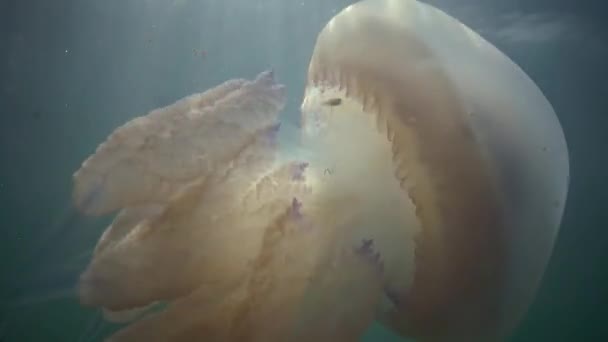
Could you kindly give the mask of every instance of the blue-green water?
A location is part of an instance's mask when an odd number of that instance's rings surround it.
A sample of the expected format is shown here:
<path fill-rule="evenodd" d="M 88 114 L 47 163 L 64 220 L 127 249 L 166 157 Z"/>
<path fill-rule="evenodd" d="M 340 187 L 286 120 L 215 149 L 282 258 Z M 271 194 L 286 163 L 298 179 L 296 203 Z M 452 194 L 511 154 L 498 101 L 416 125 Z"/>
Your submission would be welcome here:
<path fill-rule="evenodd" d="M 98 324 L 96 313 L 82 309 L 66 292 L 88 255 L 105 222 L 70 218 L 68 211 L 71 175 L 85 158 L 116 127 L 134 117 L 187 95 L 236 77 L 252 77 L 261 71 L 273 67 L 279 80 L 287 85 L 289 102 L 283 116 L 287 120 L 296 120 L 308 64 L 317 33 L 329 18 L 352 1 L 342 0 L 191 0 L 156 1 L 150 0 L 0 0 L 0 293 L 3 303 L 0 314 L 0 341 L 97 341 L 113 327 Z M 429 1 L 470 25 L 517 62 L 537 83 L 554 106 L 565 131 L 571 154 L 571 189 L 559 239 L 539 296 L 512 341 L 608 341 L 608 205 L 608 182 L 604 176 L 608 161 L 608 114 L 608 67 L 608 26 L 604 23 L 602 2 L 519 1 L 441 0 Z M 395 337 L 376 326 L 366 337 L 365 341 L 394 341 Z M 58 226 L 72 229 L 69 237 L 54 231 Z M 28 279 L 31 270 L 43 271 L 42 276 Z"/>

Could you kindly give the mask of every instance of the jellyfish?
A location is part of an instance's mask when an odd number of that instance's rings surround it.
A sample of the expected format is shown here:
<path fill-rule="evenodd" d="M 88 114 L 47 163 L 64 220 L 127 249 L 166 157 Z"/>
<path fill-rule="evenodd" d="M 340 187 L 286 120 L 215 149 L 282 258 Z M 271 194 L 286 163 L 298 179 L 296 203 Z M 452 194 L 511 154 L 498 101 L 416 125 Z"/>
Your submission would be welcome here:
<path fill-rule="evenodd" d="M 564 135 L 552 107 L 535 84 L 515 63 L 468 27 L 438 9 L 414 0 L 363 0 L 340 11 L 319 33 L 309 66 L 301 113 L 302 124 L 289 145 L 277 138 L 286 94 L 271 72 L 263 72 L 252 80 L 233 80 L 133 120 L 114 131 L 74 175 L 74 203 L 82 212 L 93 215 L 118 214 L 100 238 L 91 260 L 79 279 L 78 292 L 82 305 L 103 309 L 107 319 L 127 323 L 108 341 L 355 341 L 376 321 L 400 335 L 422 341 L 497 341 L 510 335 L 533 300 L 550 257 L 566 203 L 569 178 L 568 153 Z"/>

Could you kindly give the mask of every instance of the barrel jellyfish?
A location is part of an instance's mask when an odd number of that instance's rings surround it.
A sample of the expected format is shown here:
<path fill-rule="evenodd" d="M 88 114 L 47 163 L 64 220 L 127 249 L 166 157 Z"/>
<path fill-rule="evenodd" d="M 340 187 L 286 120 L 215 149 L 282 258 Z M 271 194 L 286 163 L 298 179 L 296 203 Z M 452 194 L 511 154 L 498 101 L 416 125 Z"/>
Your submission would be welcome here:
<path fill-rule="evenodd" d="M 568 153 L 562 129 L 550 104 L 530 78 L 506 56 L 465 25 L 434 7 L 412 0 L 365 0 L 344 9 L 328 22 L 318 36 L 310 62 L 301 113 L 302 125 L 292 138 L 297 144 L 284 145 L 279 139 L 279 115 L 285 105 L 284 87 L 276 83 L 271 72 L 263 72 L 253 80 L 233 80 L 135 119 L 114 131 L 74 175 L 74 203 L 82 212 L 93 215 L 118 213 L 100 239 L 91 261 L 80 277 L 78 291 L 82 305 L 103 309 L 106 319 L 128 323 L 109 339 L 113 341 L 356 341 L 375 320 L 404 337 L 425 341 L 494 341 L 504 339 L 517 325 L 534 298 L 553 247 L 565 206 L 569 176 Z"/>

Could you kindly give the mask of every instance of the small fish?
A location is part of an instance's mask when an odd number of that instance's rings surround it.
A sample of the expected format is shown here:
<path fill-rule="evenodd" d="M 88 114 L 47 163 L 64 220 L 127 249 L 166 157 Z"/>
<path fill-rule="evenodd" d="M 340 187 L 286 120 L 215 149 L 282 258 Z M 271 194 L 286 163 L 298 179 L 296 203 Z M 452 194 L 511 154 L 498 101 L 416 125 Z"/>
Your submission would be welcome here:
<path fill-rule="evenodd" d="M 332 107 L 340 105 L 342 103 L 342 99 L 340 98 L 333 98 L 328 100 L 322 103 L 325 105 L 330 106 Z"/>

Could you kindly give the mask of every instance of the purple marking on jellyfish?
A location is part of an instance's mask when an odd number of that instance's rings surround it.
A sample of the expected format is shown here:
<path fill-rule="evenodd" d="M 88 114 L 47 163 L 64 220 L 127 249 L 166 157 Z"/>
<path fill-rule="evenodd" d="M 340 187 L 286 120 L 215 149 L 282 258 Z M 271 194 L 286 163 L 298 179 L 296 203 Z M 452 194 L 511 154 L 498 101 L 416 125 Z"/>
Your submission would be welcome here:
<path fill-rule="evenodd" d="M 301 213 L 302 203 L 298 199 L 294 197 L 292 200 L 291 209 L 291 213 L 293 217 L 298 218 L 298 219 L 302 217 L 302 211 Z"/>
<path fill-rule="evenodd" d="M 292 178 L 292 180 L 297 181 L 303 181 L 305 180 L 304 173 L 309 165 L 309 163 L 305 162 L 303 162 L 296 165 L 293 171 Z"/>
<path fill-rule="evenodd" d="M 281 124 L 280 122 L 272 125 L 266 128 L 264 134 L 265 132 L 265 137 L 272 142 L 276 142 L 279 130 L 280 130 Z"/>
<path fill-rule="evenodd" d="M 363 239 L 360 247 L 355 248 L 355 251 L 359 254 L 366 255 L 371 253 L 373 249 L 373 245 L 374 241 L 373 239 Z"/>
<path fill-rule="evenodd" d="M 281 127 L 281 122 L 278 122 L 271 126 L 270 127 L 269 133 L 276 135 L 279 131 Z"/>
<path fill-rule="evenodd" d="M 294 197 L 291 204 L 289 215 L 292 219 L 296 221 L 297 226 L 303 231 L 308 232 L 312 231 L 313 227 L 313 222 L 302 213 L 302 202 L 298 200 L 298 199 Z"/>
<path fill-rule="evenodd" d="M 389 286 L 385 286 L 384 291 L 385 296 L 389 299 L 392 304 L 398 309 L 402 303 L 403 302 L 400 294 L 398 294 L 395 290 L 390 288 Z"/>
<path fill-rule="evenodd" d="M 381 261 L 381 256 L 379 252 L 375 252 L 373 247 L 374 241 L 373 239 L 363 239 L 359 247 L 354 248 L 355 253 L 359 255 L 374 265 L 378 272 L 383 273 L 384 271 L 384 264 L 382 260 Z"/>

